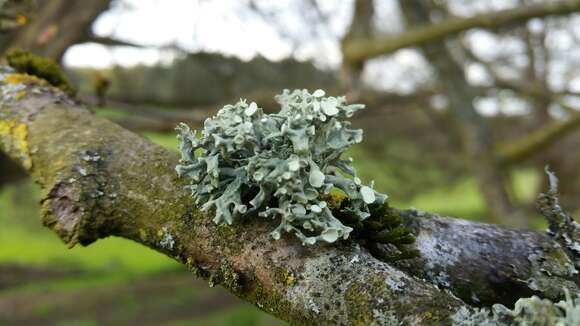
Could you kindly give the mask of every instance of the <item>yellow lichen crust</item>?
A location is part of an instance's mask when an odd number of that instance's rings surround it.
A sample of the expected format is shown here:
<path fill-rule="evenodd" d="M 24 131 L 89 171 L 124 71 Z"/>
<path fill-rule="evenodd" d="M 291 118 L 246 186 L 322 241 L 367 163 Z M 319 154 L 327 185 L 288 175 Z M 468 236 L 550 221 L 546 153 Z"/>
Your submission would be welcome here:
<path fill-rule="evenodd" d="M 15 98 L 17 100 L 19 100 L 25 97 L 27 93 L 25 93 L 27 92 L 23 90 L 16 93 Z"/>
<path fill-rule="evenodd" d="M 26 124 L 22 123 L 17 123 L 16 121 L 6 120 L 0 120 L 0 148 L 4 149 L 8 153 L 17 156 L 20 160 L 25 168 L 29 171 L 32 167 L 32 160 L 31 160 L 28 142 L 28 128 Z"/>
<path fill-rule="evenodd" d="M 12 74 L 9 74 L 4 78 L 3 83 L 7 84 L 8 85 L 16 85 L 20 84 L 29 85 L 46 86 L 48 85 L 47 81 L 44 80 L 32 75 L 30 75 L 23 73 L 16 73 Z"/>

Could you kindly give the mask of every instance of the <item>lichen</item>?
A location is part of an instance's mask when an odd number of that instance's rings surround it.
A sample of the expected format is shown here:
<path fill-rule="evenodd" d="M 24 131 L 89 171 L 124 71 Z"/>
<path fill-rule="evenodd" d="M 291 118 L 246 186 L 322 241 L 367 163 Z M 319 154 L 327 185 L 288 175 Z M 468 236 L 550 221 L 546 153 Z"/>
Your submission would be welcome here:
<path fill-rule="evenodd" d="M 16 85 L 20 84 L 29 85 L 40 85 L 44 86 L 48 85 L 47 81 L 46 81 L 35 76 L 21 73 L 15 73 L 11 74 L 7 74 L 5 77 L 2 81 L 4 83 L 8 85 Z"/>
<path fill-rule="evenodd" d="M 176 167 L 178 175 L 192 179 L 190 188 L 195 199 L 204 211 L 214 211 L 214 223 L 231 225 L 236 220 L 255 212 L 261 217 L 280 220 L 280 224 L 271 233 L 273 239 L 280 239 L 283 233 L 293 233 L 305 244 L 313 244 L 320 241 L 331 243 L 348 237 L 354 228 L 345 225 L 336 217 L 323 197 L 338 189 L 348 197 L 348 206 L 341 207 L 342 211 L 362 221 L 371 216 L 370 205 L 385 203 L 386 195 L 376 192 L 371 185 L 364 185 L 356 175 L 351 159 L 345 160 L 340 157 L 351 145 L 362 141 L 362 130 L 351 129 L 347 119 L 365 106 L 357 104 L 348 106 L 344 97 L 325 97 L 324 91 L 318 90 L 311 94 L 305 90 L 285 91 L 276 98 L 281 107 L 280 113 L 266 114 L 253 102 L 249 104 L 242 100 L 234 105 L 227 105 L 218 112 L 216 116 L 205 121 L 204 128 L 199 136 L 183 123 L 177 129 L 180 142 L 181 164 Z"/>
<path fill-rule="evenodd" d="M 32 159 L 31 159 L 28 141 L 28 126 L 25 124 L 10 120 L 0 120 L 0 148 L 4 148 L 8 153 L 13 152 L 18 155 L 24 167 L 29 171 L 32 167 Z"/>
<path fill-rule="evenodd" d="M 505 306 L 500 304 L 496 304 L 492 306 L 491 310 L 486 308 L 476 308 L 471 311 L 465 307 L 460 308 L 456 313 L 450 317 L 454 326 L 498 326 L 502 325 L 539 326 L 575 326 L 580 325 L 580 298 L 572 298 L 567 290 L 564 290 L 565 294 L 565 299 L 559 302 L 555 303 L 547 299 L 542 299 L 536 296 L 519 299 L 515 304 L 514 309 L 510 309 Z"/>
<path fill-rule="evenodd" d="M 497 320 L 497 317 L 492 315 L 488 309 L 484 308 L 475 308 L 471 311 L 463 306 L 454 313 L 451 317 L 452 325 L 455 326 L 500 326 Z"/>
<path fill-rule="evenodd" d="M 555 174 L 546 165 L 545 171 L 549 179 L 549 187 L 548 191 L 539 195 L 536 204 L 539 211 L 547 220 L 549 224 L 549 230 L 548 234 L 562 246 L 566 251 L 567 255 L 573 263 L 573 268 L 569 268 L 575 273 L 577 273 L 576 268 L 580 268 L 580 224 L 577 223 L 572 216 L 567 213 L 560 204 L 558 196 L 558 179 Z"/>
<path fill-rule="evenodd" d="M 168 228 L 163 226 L 162 230 L 160 230 L 158 235 L 161 237 L 159 244 L 161 247 L 172 251 L 175 245 L 175 241 L 174 237 L 170 234 Z"/>
<path fill-rule="evenodd" d="M 60 89 L 69 95 L 74 96 L 76 92 L 70 83 L 58 64 L 52 60 L 48 58 L 37 56 L 27 51 L 16 49 L 8 52 L 6 58 L 8 64 L 18 72 L 38 77 L 45 80 L 53 86 Z"/>
<path fill-rule="evenodd" d="M 567 326 L 573 326 L 580 325 L 580 298 L 572 299 L 568 291 L 565 291 L 565 299 L 557 303 L 534 296 L 530 298 L 522 298 L 517 301 L 513 310 L 510 310 L 502 305 L 494 305 L 493 308 L 494 315 L 497 320 L 504 323 L 507 322 L 517 325 L 544 325 Z"/>

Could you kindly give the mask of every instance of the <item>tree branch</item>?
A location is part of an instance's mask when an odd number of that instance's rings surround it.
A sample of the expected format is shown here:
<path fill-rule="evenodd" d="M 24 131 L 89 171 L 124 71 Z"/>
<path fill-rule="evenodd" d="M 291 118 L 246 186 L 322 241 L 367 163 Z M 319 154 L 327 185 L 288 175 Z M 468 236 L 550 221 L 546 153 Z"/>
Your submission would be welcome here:
<path fill-rule="evenodd" d="M 348 30 L 341 41 L 341 47 L 344 48 L 354 40 L 363 39 L 369 39 L 373 34 L 373 18 L 375 14 L 374 5 L 374 0 L 356 0 L 354 3 L 354 10 L 352 19 Z M 341 82 L 344 88 L 350 91 L 352 96 L 356 96 L 360 91 L 362 87 L 362 74 L 364 67 L 364 61 L 351 62 L 344 59 L 341 72 Z"/>
<path fill-rule="evenodd" d="M 120 46 L 140 48 L 149 47 L 146 46 L 123 40 L 111 37 L 102 36 L 98 36 L 90 33 L 88 37 L 80 42 L 83 43 L 94 43 L 112 47 Z"/>
<path fill-rule="evenodd" d="M 554 121 L 549 123 L 543 127 L 532 132 L 520 139 L 512 142 L 503 144 L 498 147 L 497 151 L 500 162 L 504 165 L 511 165 L 522 161 L 549 147 L 554 143 L 578 129 L 580 126 L 580 111 L 573 114 L 564 121 Z"/>
<path fill-rule="evenodd" d="M 271 314 L 295 324 L 364 324 L 393 322 L 417 325 L 451 324 L 453 319 L 474 310 L 455 296 L 437 288 L 434 284 L 456 290 L 469 284 L 478 284 L 467 295 L 485 298 L 490 285 L 497 289 L 506 284 L 505 293 L 512 289 L 506 281 L 519 284 L 521 289 L 535 289 L 545 297 L 559 296 L 562 285 L 577 292 L 577 275 L 567 268 L 569 261 L 557 242 L 544 234 L 506 229 L 410 211 L 399 212 L 418 233 L 417 249 L 421 250 L 422 258 L 394 266 L 376 259 L 363 247 L 353 242 L 305 247 L 291 236 L 274 242 L 268 235 L 275 223 L 256 218 L 250 218 L 231 227 L 214 225 L 209 218 L 195 207 L 183 180 L 178 179 L 174 171 L 177 160 L 176 153 L 155 145 L 107 120 L 96 117 L 60 92 L 34 77 L 9 73 L 0 67 L 0 149 L 26 169 L 43 188 L 41 213 L 43 224 L 55 231 L 68 246 L 87 245 L 106 236 L 119 236 L 141 243 L 185 264 L 196 274 L 207 279 L 211 285 L 220 284 L 233 293 Z M 510 297 L 495 289 L 499 302 L 510 301 Z M 425 280 L 414 277 L 427 275 Z"/>
<path fill-rule="evenodd" d="M 450 18 L 443 22 L 417 27 L 397 35 L 373 39 L 365 39 L 351 40 L 343 45 L 344 60 L 350 62 L 360 62 L 378 56 L 387 54 L 403 48 L 423 45 L 430 42 L 437 41 L 449 36 L 474 28 L 495 29 L 510 24 L 526 21 L 532 18 L 540 18 L 555 15 L 566 15 L 580 10 L 580 0 L 563 0 L 558 2 L 547 2 L 531 6 L 521 7 L 482 14 L 466 18 Z"/>
<path fill-rule="evenodd" d="M 536 101 L 540 101 L 548 103 L 555 102 L 572 114 L 565 121 L 554 121 L 517 140 L 499 145 L 496 152 L 501 165 L 512 165 L 523 161 L 537 154 L 546 149 L 564 137 L 577 130 L 580 126 L 580 112 L 570 107 L 558 97 L 565 95 L 560 92 L 553 92 L 546 87 L 545 82 L 539 84 L 531 82 L 524 83 L 513 80 L 504 79 L 498 75 L 489 62 L 481 60 L 468 48 L 464 46 L 465 52 L 473 61 L 483 64 L 493 79 L 495 88 L 508 89 L 518 93 L 522 96 Z"/>

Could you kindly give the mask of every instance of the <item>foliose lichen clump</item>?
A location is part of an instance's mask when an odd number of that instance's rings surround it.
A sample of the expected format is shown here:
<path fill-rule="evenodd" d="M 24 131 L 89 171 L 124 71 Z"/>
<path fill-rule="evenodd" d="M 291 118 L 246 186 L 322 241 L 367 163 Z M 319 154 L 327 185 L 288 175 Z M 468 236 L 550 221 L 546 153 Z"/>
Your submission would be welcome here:
<path fill-rule="evenodd" d="M 183 123 L 177 129 L 180 142 L 181 162 L 176 168 L 177 173 L 192 180 L 190 188 L 197 204 L 205 211 L 215 212 L 213 222 L 231 224 L 242 216 L 255 212 L 261 217 L 280 220 L 280 224 L 270 233 L 274 239 L 279 239 L 284 232 L 294 233 L 304 244 L 314 244 L 320 241 L 331 243 L 341 239 L 347 239 L 353 229 L 343 224 L 334 214 L 325 198 L 335 190 L 342 191 L 348 198 L 349 205 L 340 209 L 362 221 L 370 216 L 369 205 L 383 204 L 387 196 L 374 190 L 372 184 L 364 185 L 358 177 L 350 159 L 340 158 L 351 145 L 362 142 L 362 130 L 350 128 L 349 118 L 365 105 L 347 104 L 345 97 L 325 97 L 325 91 L 318 90 L 311 94 L 305 90 L 285 91 L 275 99 L 282 106 L 279 113 L 267 114 L 255 103 L 242 100 L 233 105 L 226 105 L 213 117 L 206 120 L 202 131 L 199 135 Z"/>
<path fill-rule="evenodd" d="M 571 297 L 569 292 L 565 289 L 565 299 L 559 302 L 555 303 L 547 299 L 542 299 L 536 296 L 528 298 L 522 298 L 517 301 L 513 310 L 511 310 L 504 306 L 499 304 L 493 305 L 493 313 L 499 324 L 522 325 L 544 325 L 567 326 L 580 325 L 580 299 Z"/>

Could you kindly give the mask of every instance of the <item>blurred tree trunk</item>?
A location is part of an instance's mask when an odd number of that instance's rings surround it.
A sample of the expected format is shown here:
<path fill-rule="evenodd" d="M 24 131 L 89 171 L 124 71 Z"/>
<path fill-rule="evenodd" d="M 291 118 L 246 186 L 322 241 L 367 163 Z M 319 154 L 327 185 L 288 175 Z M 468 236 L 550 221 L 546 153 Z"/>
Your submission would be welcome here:
<path fill-rule="evenodd" d="M 526 88 L 531 90 L 528 95 L 520 89 L 516 90 L 524 95 L 531 105 L 534 124 L 538 130 L 545 126 L 559 122 L 550 113 L 550 108 L 553 103 L 563 105 L 550 87 L 548 80 L 550 73 L 550 63 L 552 55 L 546 45 L 549 41 L 548 34 L 550 23 L 546 22 L 540 31 L 532 33 L 527 25 L 522 27 L 523 33 L 522 37 L 526 48 L 528 63 L 524 77 L 528 84 Z M 570 151 L 571 148 L 578 148 L 579 142 L 571 136 L 557 144 L 539 153 L 538 158 L 535 162 L 537 171 L 541 174 L 546 164 L 561 177 L 559 188 L 561 194 L 560 198 L 564 206 L 578 210 L 580 206 L 577 201 L 580 196 L 580 159 L 580 154 L 576 151 Z M 549 185 L 547 180 L 540 178 L 537 189 L 546 189 Z M 577 113 L 573 113 L 566 121 L 575 121 Z M 530 1 L 521 1 L 522 6 Z M 572 108 L 568 108 L 569 112 L 574 112 Z"/>
<path fill-rule="evenodd" d="M 507 187 L 509 179 L 496 156 L 493 136 L 485 118 L 478 113 L 474 106 L 474 102 L 479 92 L 469 84 L 465 77 L 463 69 L 455 59 L 446 42 L 433 42 L 420 46 L 426 58 L 432 65 L 438 81 L 449 101 L 449 107 L 455 119 L 461 127 L 461 135 L 463 147 L 486 204 L 491 221 L 499 222 L 500 218 L 511 224 L 522 226 L 527 226 L 527 220 L 515 206 L 512 202 Z M 409 25 L 425 25 L 431 23 L 430 17 L 434 8 L 424 0 L 407 0 L 399 2 L 404 15 Z"/>
<path fill-rule="evenodd" d="M 96 18 L 104 11 L 108 9 L 112 0 L 85 0 L 81 1 L 71 0 L 38 0 L 38 11 L 30 17 L 27 25 L 0 36 L 0 54 L 12 48 L 20 48 L 29 50 L 36 54 L 51 58 L 60 62 L 66 50 L 73 45 L 90 40 L 92 36 L 91 27 Z"/>
<path fill-rule="evenodd" d="M 343 52 L 350 42 L 360 39 L 367 39 L 371 37 L 373 33 L 373 29 L 372 22 L 374 14 L 374 0 L 356 0 L 354 6 L 353 15 L 349 29 L 341 41 L 341 45 Z M 343 87 L 349 92 L 356 97 L 362 87 L 361 82 L 361 75 L 363 71 L 365 62 L 363 61 L 353 63 L 343 60 L 341 75 L 341 82 Z"/>

